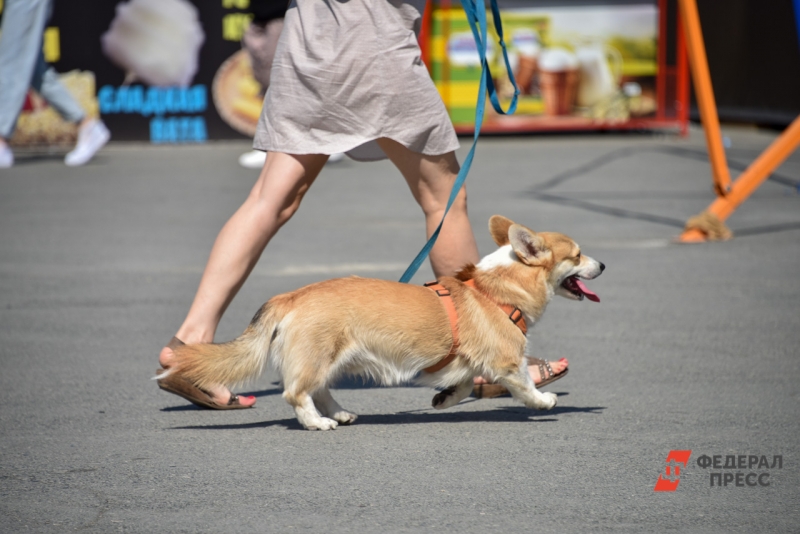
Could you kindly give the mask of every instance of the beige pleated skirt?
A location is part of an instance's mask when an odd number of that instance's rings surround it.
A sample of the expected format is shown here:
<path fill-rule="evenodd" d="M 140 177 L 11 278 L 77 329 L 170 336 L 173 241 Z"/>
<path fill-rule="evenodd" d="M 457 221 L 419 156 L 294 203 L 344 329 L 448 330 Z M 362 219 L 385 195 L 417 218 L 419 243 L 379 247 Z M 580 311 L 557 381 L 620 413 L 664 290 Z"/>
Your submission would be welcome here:
<path fill-rule="evenodd" d="M 254 149 L 295 154 L 330 154 L 344 152 L 354 159 L 365 161 L 384 159 L 385 155 L 374 140 L 384 137 L 390 138 L 416 152 L 428 155 L 439 155 L 458 149 L 459 143 L 445 107 L 422 60 L 417 39 L 426 0 L 296 0 L 289 6 L 273 64 L 270 83 L 254 140 Z"/>

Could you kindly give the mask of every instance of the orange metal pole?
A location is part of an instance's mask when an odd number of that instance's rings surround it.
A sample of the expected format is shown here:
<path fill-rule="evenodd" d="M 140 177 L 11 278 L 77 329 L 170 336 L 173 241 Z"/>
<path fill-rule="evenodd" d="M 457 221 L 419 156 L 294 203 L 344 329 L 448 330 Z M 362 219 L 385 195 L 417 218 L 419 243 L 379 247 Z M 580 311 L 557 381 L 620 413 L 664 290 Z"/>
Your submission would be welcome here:
<path fill-rule="evenodd" d="M 722 221 L 726 220 L 742 202 L 746 200 L 771 173 L 777 167 L 800 145 L 800 115 L 792 123 L 739 177 L 733 185 L 730 194 L 725 197 L 719 197 L 711 204 L 707 210 L 715 215 Z M 692 229 L 683 233 L 679 240 L 683 242 L 705 241 L 705 236 L 700 230 Z"/>
<path fill-rule="evenodd" d="M 682 24 L 677 24 L 676 34 L 676 45 L 677 49 L 676 68 L 677 88 L 676 92 L 677 108 L 677 116 L 681 126 L 681 136 L 686 137 L 689 133 L 689 114 L 690 102 L 689 79 L 689 69 L 685 38 Z"/>
<path fill-rule="evenodd" d="M 684 32 L 689 55 L 690 63 L 701 119 L 705 134 L 712 170 L 712 176 L 717 194 L 724 197 L 730 190 L 730 175 L 723 146 L 717 111 L 711 81 L 697 7 L 695 0 L 679 0 L 680 14 L 684 27 Z"/>
<path fill-rule="evenodd" d="M 425 64 L 429 72 L 432 73 L 432 67 L 430 51 L 432 13 L 433 7 L 427 2 L 423 13 L 421 27 L 418 39 L 421 51 L 422 60 Z"/>
<path fill-rule="evenodd" d="M 656 116 L 657 120 L 664 120 L 666 115 L 666 83 L 668 75 L 667 64 L 667 0 L 658 0 L 659 24 L 659 28 L 657 48 L 656 100 L 657 102 L 656 111 Z"/>

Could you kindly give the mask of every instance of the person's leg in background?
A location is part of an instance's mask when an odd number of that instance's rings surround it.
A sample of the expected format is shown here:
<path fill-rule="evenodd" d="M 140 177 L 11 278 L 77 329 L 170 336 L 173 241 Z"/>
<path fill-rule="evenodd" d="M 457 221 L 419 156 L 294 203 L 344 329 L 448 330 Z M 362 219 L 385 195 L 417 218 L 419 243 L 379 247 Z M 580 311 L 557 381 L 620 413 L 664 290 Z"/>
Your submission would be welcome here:
<path fill-rule="evenodd" d="M 85 165 L 110 138 L 110 133 L 100 119 L 89 118 L 83 109 L 75 100 L 60 81 L 57 72 L 45 62 L 43 54 L 40 50 L 30 85 L 67 121 L 78 125 L 78 140 L 75 148 L 66 155 L 65 163 L 70 166 Z"/>
<path fill-rule="evenodd" d="M 398 168 L 408 183 L 413 195 L 424 212 L 426 220 L 426 235 L 430 237 L 441 220 L 454 183 L 460 168 L 453 152 L 439 156 L 428 156 L 417 153 L 390 139 L 381 139 L 377 142 L 390 159 Z M 447 215 L 438 239 L 430 254 L 432 268 L 436 277 L 453 275 L 467 263 L 477 263 L 480 259 L 467 211 L 467 200 L 466 189 L 462 188 Z M 560 374 L 569 366 L 568 359 L 563 358 L 557 361 L 548 362 L 554 375 Z M 531 363 L 528 367 L 534 382 L 538 384 L 545 378 L 538 363 Z M 474 380 L 476 384 L 483 384 L 487 381 L 480 376 Z"/>
<path fill-rule="evenodd" d="M 50 6 L 49 0 L 6 0 L 4 7 L 2 27 L 0 31 L 0 169 L 13 166 L 13 155 L 7 143 L 13 133 L 29 87 L 37 61 L 37 55 L 41 53 L 42 37 Z"/>
<path fill-rule="evenodd" d="M 33 87 L 66 121 L 78 124 L 79 128 L 78 142 L 74 150 L 67 154 L 64 162 L 68 165 L 81 165 L 89 161 L 94 155 L 110 138 L 110 134 L 103 123 L 95 119 L 87 119 L 84 111 L 59 81 L 57 73 L 45 61 L 42 49 L 42 37 L 46 23 L 51 11 L 50 0 L 7 0 L 4 8 L 2 32 L 0 36 L 0 168 L 13 166 L 14 158 L 7 142 L 13 133 L 29 87 Z"/>
<path fill-rule="evenodd" d="M 274 152 L 270 152 L 258 180 L 245 201 L 223 227 L 214 244 L 194 300 L 186 317 L 175 336 L 184 343 L 212 342 L 217 327 L 226 309 L 247 278 L 269 242 L 282 225 L 286 223 L 297 210 L 303 197 L 325 164 L 328 155 L 292 155 Z M 225 406 L 231 397 L 231 391 L 221 385 L 208 391 L 217 403 Z M 171 347 L 165 347 L 158 358 L 164 368 L 168 368 L 174 356 Z M 240 404 L 250 406 L 256 402 L 254 398 L 240 398 Z"/>

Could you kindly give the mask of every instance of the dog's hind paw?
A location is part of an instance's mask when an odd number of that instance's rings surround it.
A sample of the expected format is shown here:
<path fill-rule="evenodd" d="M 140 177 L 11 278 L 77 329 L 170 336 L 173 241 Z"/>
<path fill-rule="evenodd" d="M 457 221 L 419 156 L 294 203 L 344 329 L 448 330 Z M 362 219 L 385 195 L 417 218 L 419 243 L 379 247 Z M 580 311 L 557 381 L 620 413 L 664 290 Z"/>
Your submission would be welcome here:
<path fill-rule="evenodd" d="M 456 388 L 454 385 L 443 390 L 435 395 L 432 400 L 432 406 L 437 409 L 444 409 L 451 406 L 453 404 L 447 404 L 447 402 L 455 393 Z"/>

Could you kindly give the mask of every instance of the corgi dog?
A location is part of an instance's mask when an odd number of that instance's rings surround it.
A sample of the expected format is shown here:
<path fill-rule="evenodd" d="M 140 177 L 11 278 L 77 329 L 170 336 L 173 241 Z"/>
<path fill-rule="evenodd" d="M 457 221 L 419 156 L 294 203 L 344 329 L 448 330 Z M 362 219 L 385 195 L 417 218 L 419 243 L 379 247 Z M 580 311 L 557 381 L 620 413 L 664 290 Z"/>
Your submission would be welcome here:
<path fill-rule="evenodd" d="M 536 232 L 496 214 L 489 222 L 490 233 L 500 248 L 474 265 L 467 265 L 454 277 L 443 277 L 431 288 L 356 276 L 318 282 L 272 298 L 260 308 L 243 334 L 231 342 L 191 344 L 175 347 L 175 363 L 156 378 L 161 379 L 175 373 L 202 389 L 221 384 L 231 386 L 260 375 L 269 360 L 281 375 L 284 390 L 283 397 L 294 409 L 298 420 L 306 429 L 327 430 L 356 421 L 357 415 L 342 408 L 332 397 L 328 386 L 343 374 L 369 377 L 386 386 L 414 380 L 428 386 L 445 389 L 433 398 L 433 407 L 443 409 L 455 405 L 471 393 L 476 375 L 504 385 L 516 400 L 533 409 L 551 409 L 557 404 L 556 394 L 538 392 L 528 372 L 525 355 L 527 341 L 524 326 L 536 323 L 555 294 L 572 300 L 600 300 L 582 281 L 597 278 L 605 265 L 585 255 L 574 241 L 561 233 Z"/>

